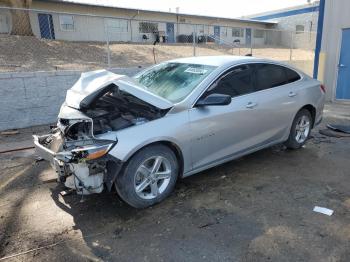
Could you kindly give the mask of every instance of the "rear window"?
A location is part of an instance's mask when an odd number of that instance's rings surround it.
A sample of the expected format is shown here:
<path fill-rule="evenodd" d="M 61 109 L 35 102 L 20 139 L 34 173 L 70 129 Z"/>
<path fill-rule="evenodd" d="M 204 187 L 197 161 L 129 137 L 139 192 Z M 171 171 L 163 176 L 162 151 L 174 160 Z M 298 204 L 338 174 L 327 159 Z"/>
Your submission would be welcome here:
<path fill-rule="evenodd" d="M 269 64 L 257 64 L 256 67 L 256 79 L 255 83 L 257 91 L 271 88 L 275 87 L 294 82 L 300 79 L 300 78 L 299 74 L 292 70 L 288 68 L 279 65 Z"/>
<path fill-rule="evenodd" d="M 288 68 L 285 68 L 286 74 L 287 79 L 288 83 L 291 83 L 299 80 L 300 79 L 300 75 L 296 72 Z"/>

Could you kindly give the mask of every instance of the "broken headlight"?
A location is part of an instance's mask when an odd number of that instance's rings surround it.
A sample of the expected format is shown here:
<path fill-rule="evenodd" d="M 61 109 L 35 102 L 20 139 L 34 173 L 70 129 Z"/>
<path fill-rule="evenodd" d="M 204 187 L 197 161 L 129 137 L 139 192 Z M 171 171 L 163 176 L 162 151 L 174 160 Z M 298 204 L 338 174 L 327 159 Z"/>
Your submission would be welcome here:
<path fill-rule="evenodd" d="M 111 150 L 115 143 L 113 143 L 109 144 L 96 146 L 89 146 L 73 149 L 71 152 L 73 156 L 73 159 L 80 160 L 92 160 L 100 158 L 104 156 Z"/>

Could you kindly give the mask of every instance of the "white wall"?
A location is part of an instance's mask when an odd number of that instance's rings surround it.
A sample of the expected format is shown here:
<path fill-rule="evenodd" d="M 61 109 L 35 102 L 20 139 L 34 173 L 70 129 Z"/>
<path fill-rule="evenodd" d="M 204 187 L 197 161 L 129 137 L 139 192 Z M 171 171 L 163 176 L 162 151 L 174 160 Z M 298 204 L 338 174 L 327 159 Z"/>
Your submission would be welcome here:
<path fill-rule="evenodd" d="M 324 67 L 322 59 L 320 61 L 319 74 L 320 77 L 324 76 L 322 80 L 323 80 L 325 85 L 327 89 L 327 100 L 335 100 L 335 95 L 337 82 L 338 68 L 339 59 L 341 47 L 341 43 L 342 29 L 350 28 L 350 17 L 349 13 L 350 7 L 350 0 L 333 0 L 331 1 L 326 1 L 323 34 L 321 51 L 325 56 Z"/>
<path fill-rule="evenodd" d="M 56 39 L 62 40 L 79 41 L 106 41 L 106 29 L 109 33 L 109 40 L 114 41 L 124 41 L 143 42 L 142 36 L 144 33 L 139 33 L 139 21 L 154 21 L 158 23 L 158 30 L 166 32 L 166 22 L 174 23 L 174 33 L 177 34 L 191 35 L 193 31 L 193 24 L 203 25 L 207 25 L 204 34 L 212 35 L 214 32 L 213 27 L 216 25 L 232 27 L 240 27 L 245 28 L 249 27 L 260 28 L 266 28 L 271 26 L 261 23 L 255 23 L 217 18 L 196 17 L 177 15 L 174 13 L 162 13 L 121 9 L 85 6 L 66 4 L 61 4 L 46 2 L 39 2 L 33 1 L 33 8 L 44 10 L 53 10 L 50 12 L 46 12 L 52 14 Z M 92 14 L 105 17 L 95 17 L 79 15 L 74 15 L 74 31 L 64 31 L 60 26 L 59 14 L 54 12 L 66 12 L 86 14 Z M 38 13 L 32 12 L 30 16 L 33 27 L 34 34 L 40 38 L 40 32 L 38 20 Z M 118 19 L 128 27 L 120 32 L 112 26 L 110 20 Z M 148 33 L 148 42 L 154 42 L 154 34 Z M 231 36 L 226 39 L 231 42 L 236 38 Z M 244 36 L 240 39 L 244 42 Z M 180 23 L 180 21 L 185 21 L 185 23 Z"/>
<path fill-rule="evenodd" d="M 274 21 L 278 22 L 277 29 L 282 30 L 295 31 L 296 29 L 296 25 L 303 25 L 305 29 L 304 31 L 317 31 L 318 12 L 309 12 L 311 13 L 307 13 L 290 16 L 273 19 L 273 21 Z"/>
<path fill-rule="evenodd" d="M 293 45 L 291 41 L 292 40 L 291 33 L 284 32 L 279 34 L 281 36 L 269 34 L 265 37 L 265 42 L 280 42 L 283 47 L 289 48 L 289 47 L 305 49 L 309 50 L 314 49 L 315 45 L 316 33 L 317 29 L 318 17 L 318 12 L 313 12 L 295 15 L 277 18 L 271 19 L 267 21 L 272 21 L 277 22 L 276 30 L 281 31 L 287 31 L 296 32 L 296 26 L 300 25 L 304 26 L 304 32 L 299 34 L 293 34 Z M 261 39 L 254 42 L 262 44 Z M 267 14 L 274 14 L 271 12 Z M 284 11 L 290 11 L 289 9 Z M 265 13 L 260 15 L 266 15 Z M 275 37 L 275 40 L 271 39 Z"/>
<path fill-rule="evenodd" d="M 80 71 L 45 71 L 41 72 L 28 72 L 0 73 L 0 131 L 9 129 L 30 127 L 31 126 L 46 124 L 50 124 L 56 122 L 59 109 L 65 98 L 67 89 L 71 88 L 81 75 Z M 131 76 L 142 70 L 138 68 L 119 68 L 111 69 L 112 72 Z"/>

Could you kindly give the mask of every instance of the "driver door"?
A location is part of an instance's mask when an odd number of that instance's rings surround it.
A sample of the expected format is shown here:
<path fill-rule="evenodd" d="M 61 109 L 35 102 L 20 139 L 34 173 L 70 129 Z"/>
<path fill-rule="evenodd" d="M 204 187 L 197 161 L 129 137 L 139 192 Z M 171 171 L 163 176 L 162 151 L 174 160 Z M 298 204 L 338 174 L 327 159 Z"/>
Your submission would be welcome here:
<path fill-rule="evenodd" d="M 259 119 L 258 106 L 258 102 L 255 97 L 253 83 L 253 66 L 248 64 L 235 67 L 226 72 L 211 86 L 207 90 L 200 99 L 212 94 L 224 94 L 232 96 L 232 102 L 228 105 L 206 106 L 195 106 L 189 110 L 190 125 L 192 134 L 191 149 L 192 147 L 192 164 L 193 169 L 200 169 L 209 165 L 217 163 L 235 155 L 250 149 L 259 142 L 258 136 L 260 131 L 257 127 L 257 119 Z"/>

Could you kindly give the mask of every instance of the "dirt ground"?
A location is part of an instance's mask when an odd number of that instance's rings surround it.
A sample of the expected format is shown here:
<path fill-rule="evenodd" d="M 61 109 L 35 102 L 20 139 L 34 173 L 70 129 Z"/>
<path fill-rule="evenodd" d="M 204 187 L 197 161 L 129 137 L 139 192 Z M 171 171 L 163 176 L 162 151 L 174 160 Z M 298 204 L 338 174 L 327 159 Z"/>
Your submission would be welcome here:
<path fill-rule="evenodd" d="M 106 43 L 88 42 L 74 42 L 39 39 L 35 37 L 23 36 L 2 36 L 0 39 L 0 72 L 25 71 L 71 70 L 91 70 L 108 67 Z M 110 45 L 111 55 L 111 67 L 130 67 L 142 65 L 154 64 L 153 45 L 147 44 L 123 44 L 113 43 Z M 308 73 L 312 72 L 314 51 L 310 50 L 295 49 L 290 54 L 290 49 L 278 48 L 253 48 L 253 56 L 289 62 L 290 56 L 292 54 L 292 64 Z M 183 57 L 193 56 L 193 48 L 192 44 L 182 45 L 175 44 L 171 45 L 164 45 L 163 44 L 155 46 L 155 57 L 157 63 L 163 61 Z M 247 48 L 235 48 L 234 50 L 211 43 L 206 45 L 202 44 L 198 44 L 196 51 L 196 55 L 200 56 L 211 55 L 244 55 L 252 52 Z"/>
<path fill-rule="evenodd" d="M 350 105 L 338 104 L 327 104 L 325 110 L 324 122 L 313 133 L 305 147 L 296 151 L 285 150 L 280 146 L 269 148 L 179 181 L 173 194 L 162 203 L 144 210 L 136 210 L 121 202 L 115 193 L 103 193 L 82 198 L 74 194 L 63 197 L 58 194 L 63 188 L 54 182 L 46 183 L 55 174 L 46 162 L 37 162 L 33 149 L 14 153 L 0 154 L 0 261 L 279 261 L 350 261 L 350 166 L 349 162 L 350 138 L 330 138 L 319 134 L 318 129 L 323 129 L 326 123 L 350 123 Z M 6 147 L 30 144 L 30 135 L 34 132 L 45 132 L 45 127 L 21 130 L 19 134 L 0 138 L 1 146 Z M 312 211 L 315 205 L 334 209 L 334 214 L 330 217 Z M 5 257 L 18 254 L 10 259 Z"/>

